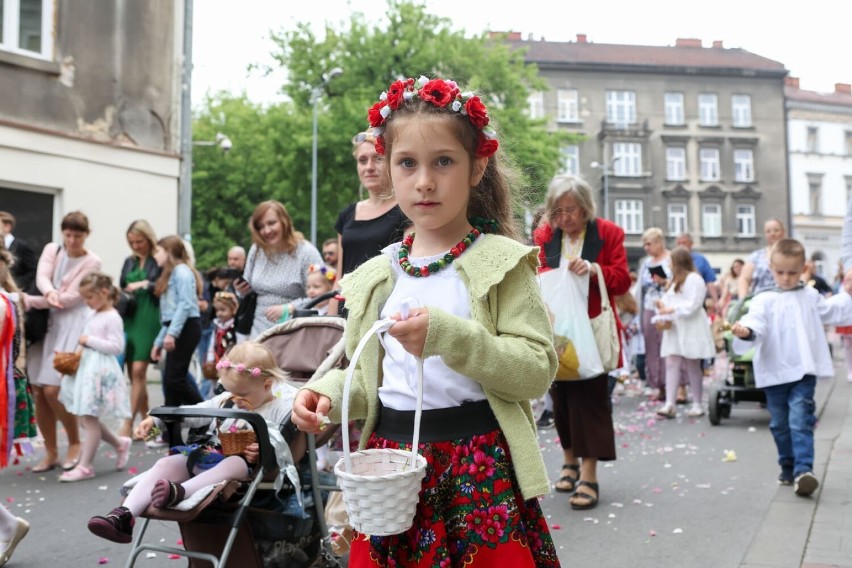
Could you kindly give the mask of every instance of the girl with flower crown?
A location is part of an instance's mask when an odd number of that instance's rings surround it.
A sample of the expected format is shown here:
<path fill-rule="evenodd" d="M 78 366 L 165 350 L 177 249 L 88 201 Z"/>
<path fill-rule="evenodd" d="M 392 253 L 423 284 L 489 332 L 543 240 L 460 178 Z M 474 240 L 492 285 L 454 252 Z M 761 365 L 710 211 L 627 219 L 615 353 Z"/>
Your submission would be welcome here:
<path fill-rule="evenodd" d="M 551 490 L 538 444 L 529 400 L 544 395 L 558 368 L 547 315 L 536 281 L 536 250 L 523 244 L 513 219 L 508 174 L 497 153 L 499 145 L 486 108 L 478 96 L 461 90 L 453 80 L 419 78 L 396 81 L 369 112 L 378 152 L 386 157 L 388 182 L 414 230 L 341 281 L 348 309 L 346 353 L 351 358 L 357 344 L 378 318 L 394 320 L 381 350 L 377 339 L 366 344 L 354 373 L 349 418 L 365 420 L 361 447 L 411 449 L 417 388 L 405 378 L 415 376 L 416 359 L 422 359 L 425 380 L 418 452 L 428 461 L 413 526 L 402 534 L 353 539 L 349 566 L 560 566 L 538 498 Z M 326 417 L 340 423 L 345 370 L 332 370 L 299 392 L 294 403 L 294 422 L 303 431 L 319 432 Z M 406 304 L 417 306 L 403 319 Z"/>
<path fill-rule="evenodd" d="M 173 507 L 202 488 L 224 481 L 246 479 L 260 455 L 257 442 L 247 445 L 243 454 L 225 457 L 216 447 L 218 432 L 233 431 L 246 427 L 241 421 L 229 419 L 222 422 L 216 419 L 196 417 L 185 419 L 184 425 L 193 428 L 208 426 L 209 444 L 201 447 L 182 446 L 172 449 L 169 456 L 160 459 L 148 470 L 141 474 L 122 505 L 105 516 L 93 516 L 88 523 L 89 531 L 112 542 L 131 543 L 134 519 L 151 505 L 159 508 Z M 254 411 L 264 417 L 271 429 L 278 429 L 288 417 L 296 389 L 285 382 L 286 375 L 276 364 L 274 356 L 267 347 L 251 340 L 235 345 L 218 363 L 219 381 L 226 391 L 206 401 L 185 408 L 219 408 L 232 403 L 237 408 Z M 158 419 L 149 416 L 136 427 L 135 434 L 144 438 L 155 426 L 161 430 L 166 426 Z"/>

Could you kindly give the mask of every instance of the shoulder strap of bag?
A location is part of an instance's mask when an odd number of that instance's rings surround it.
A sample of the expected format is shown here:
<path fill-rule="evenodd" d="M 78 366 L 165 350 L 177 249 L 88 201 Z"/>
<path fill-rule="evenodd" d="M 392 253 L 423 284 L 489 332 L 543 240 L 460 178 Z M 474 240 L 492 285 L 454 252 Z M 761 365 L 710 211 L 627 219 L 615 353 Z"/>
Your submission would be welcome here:
<path fill-rule="evenodd" d="M 594 266 L 596 271 L 599 288 L 601 294 L 602 310 L 605 309 L 604 306 L 607 308 L 611 308 L 608 293 L 602 274 L 602 270 L 599 264 L 595 263 L 592 263 L 592 266 Z"/>

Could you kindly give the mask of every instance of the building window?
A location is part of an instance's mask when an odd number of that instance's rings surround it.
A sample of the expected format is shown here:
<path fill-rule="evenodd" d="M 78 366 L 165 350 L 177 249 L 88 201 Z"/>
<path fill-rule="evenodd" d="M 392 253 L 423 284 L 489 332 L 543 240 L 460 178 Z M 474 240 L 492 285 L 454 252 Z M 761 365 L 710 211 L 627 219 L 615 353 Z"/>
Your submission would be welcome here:
<path fill-rule="evenodd" d="M 540 91 L 530 93 L 527 99 L 528 105 L 529 118 L 535 120 L 542 119 L 545 117 L 544 108 L 544 94 Z"/>
<path fill-rule="evenodd" d="M 557 92 L 557 121 L 564 122 L 579 122 L 579 116 L 578 93 L 577 89 L 559 89 Z"/>
<path fill-rule="evenodd" d="M 845 154 L 848 156 L 852 156 L 852 131 L 845 131 Z"/>
<path fill-rule="evenodd" d="M 704 204 L 702 207 L 702 229 L 704 237 L 720 237 L 722 234 L 722 223 L 721 204 Z"/>
<path fill-rule="evenodd" d="M 671 235 L 677 235 L 688 232 L 687 215 L 687 205 L 684 203 L 674 203 L 668 205 L 668 233 Z"/>
<path fill-rule="evenodd" d="M 576 145 L 569 145 L 561 147 L 563 158 L 563 173 L 566 173 L 574 175 L 579 175 L 579 147 Z"/>
<path fill-rule="evenodd" d="M 666 165 L 667 179 L 674 181 L 681 181 L 686 179 L 686 152 L 685 148 L 679 147 L 668 147 L 666 150 Z"/>
<path fill-rule="evenodd" d="M 670 125 L 682 125 L 685 123 L 684 112 L 684 97 L 683 93 L 673 92 L 667 92 L 664 97 L 665 115 L 665 124 Z"/>
<path fill-rule="evenodd" d="M 751 99 L 749 95 L 732 95 L 732 104 L 733 126 L 736 127 L 748 127 L 752 126 L 751 109 Z"/>
<path fill-rule="evenodd" d="M 751 149 L 736 149 L 733 154 L 735 177 L 735 182 L 754 182 L 754 175 L 753 152 Z"/>
<path fill-rule="evenodd" d="M 852 199 L 852 176 L 844 176 L 846 188 L 846 203 L 848 204 Z"/>
<path fill-rule="evenodd" d="M 53 43 L 54 0 L 0 0 L 0 49 L 4 50 L 47 59 L 51 59 L 53 55 Z"/>
<path fill-rule="evenodd" d="M 631 91 L 606 91 L 606 109 L 608 122 L 617 126 L 623 127 L 636 122 L 636 99 L 635 92 Z"/>
<path fill-rule="evenodd" d="M 718 116 L 717 95 L 710 93 L 701 93 L 699 96 L 699 124 L 702 126 L 718 126 Z"/>
<path fill-rule="evenodd" d="M 615 200 L 614 204 L 615 208 L 615 223 L 621 227 L 627 234 L 641 234 L 644 230 L 642 200 Z"/>
<path fill-rule="evenodd" d="M 812 126 L 807 128 L 807 144 L 806 151 L 809 153 L 819 153 L 819 132 L 817 127 Z"/>
<path fill-rule="evenodd" d="M 755 205 L 737 205 L 736 212 L 737 232 L 739 237 L 754 237 L 756 234 Z"/>
<path fill-rule="evenodd" d="M 720 181 L 720 165 L 719 148 L 701 148 L 699 152 L 700 162 L 700 179 L 703 181 Z"/>
<path fill-rule="evenodd" d="M 611 146 L 613 150 L 612 169 L 615 176 L 637 177 L 642 175 L 642 159 L 641 144 L 637 143 L 615 143 Z"/>
<path fill-rule="evenodd" d="M 822 175 L 808 175 L 808 184 L 809 194 L 808 192 L 810 215 L 818 215 L 822 214 Z"/>

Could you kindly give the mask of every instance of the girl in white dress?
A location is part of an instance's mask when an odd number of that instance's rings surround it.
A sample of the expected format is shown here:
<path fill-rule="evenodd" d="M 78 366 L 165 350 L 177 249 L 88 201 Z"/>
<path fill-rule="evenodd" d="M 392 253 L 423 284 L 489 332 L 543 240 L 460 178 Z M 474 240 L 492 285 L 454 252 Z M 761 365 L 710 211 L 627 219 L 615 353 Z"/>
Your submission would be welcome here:
<path fill-rule="evenodd" d="M 715 356 L 715 349 L 712 334 L 704 307 L 706 287 L 703 279 L 696 271 L 689 251 L 681 246 L 671 252 L 672 277 L 662 297 L 657 302 L 657 313 L 653 321 L 670 321 L 672 326 L 663 331 L 660 354 L 665 359 L 666 379 L 666 400 L 664 406 L 656 413 L 661 417 L 672 418 L 676 416 L 676 396 L 682 368 L 686 372 L 690 389 L 693 394 L 693 403 L 686 415 L 697 418 L 705 413 L 702 406 L 703 374 L 700 367 L 701 360 Z"/>
<path fill-rule="evenodd" d="M 102 272 L 91 272 L 82 279 L 79 288 L 81 296 L 94 313 L 86 323 L 84 330 L 78 341 L 82 353 L 76 376 L 63 376 L 60 398 L 70 413 L 77 416 L 85 431 L 80 460 L 76 467 L 62 474 L 59 479 L 64 482 L 73 482 L 95 477 L 93 461 L 101 439 L 115 447 L 117 455 L 116 468 L 120 471 L 126 465 L 131 445 L 131 438 L 116 435 L 100 421 L 100 417 L 107 415 L 120 419 L 130 418 L 129 395 L 123 373 L 117 358 L 124 351 L 125 345 L 123 322 L 115 307 L 119 294 L 110 277 Z"/>

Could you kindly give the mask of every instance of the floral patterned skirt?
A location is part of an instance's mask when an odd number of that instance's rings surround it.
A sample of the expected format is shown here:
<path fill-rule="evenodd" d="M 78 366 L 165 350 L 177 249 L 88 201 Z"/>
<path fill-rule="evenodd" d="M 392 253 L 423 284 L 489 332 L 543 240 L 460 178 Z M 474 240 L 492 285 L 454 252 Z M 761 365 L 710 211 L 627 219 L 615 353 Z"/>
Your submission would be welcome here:
<path fill-rule="evenodd" d="M 428 567 L 510 566 L 514 568 L 535 567 L 559 567 L 560 563 L 547 526 L 537 499 L 523 500 L 517 485 L 507 443 L 501 432 L 495 432 L 447 442 L 420 444 L 420 452 L 428 462 L 413 526 L 403 534 L 381 537 L 369 537 L 356 533 L 351 545 L 349 567 L 400 567 L 409 566 Z M 367 447 L 373 448 L 410 449 L 410 445 L 388 440 L 373 433 Z"/>

